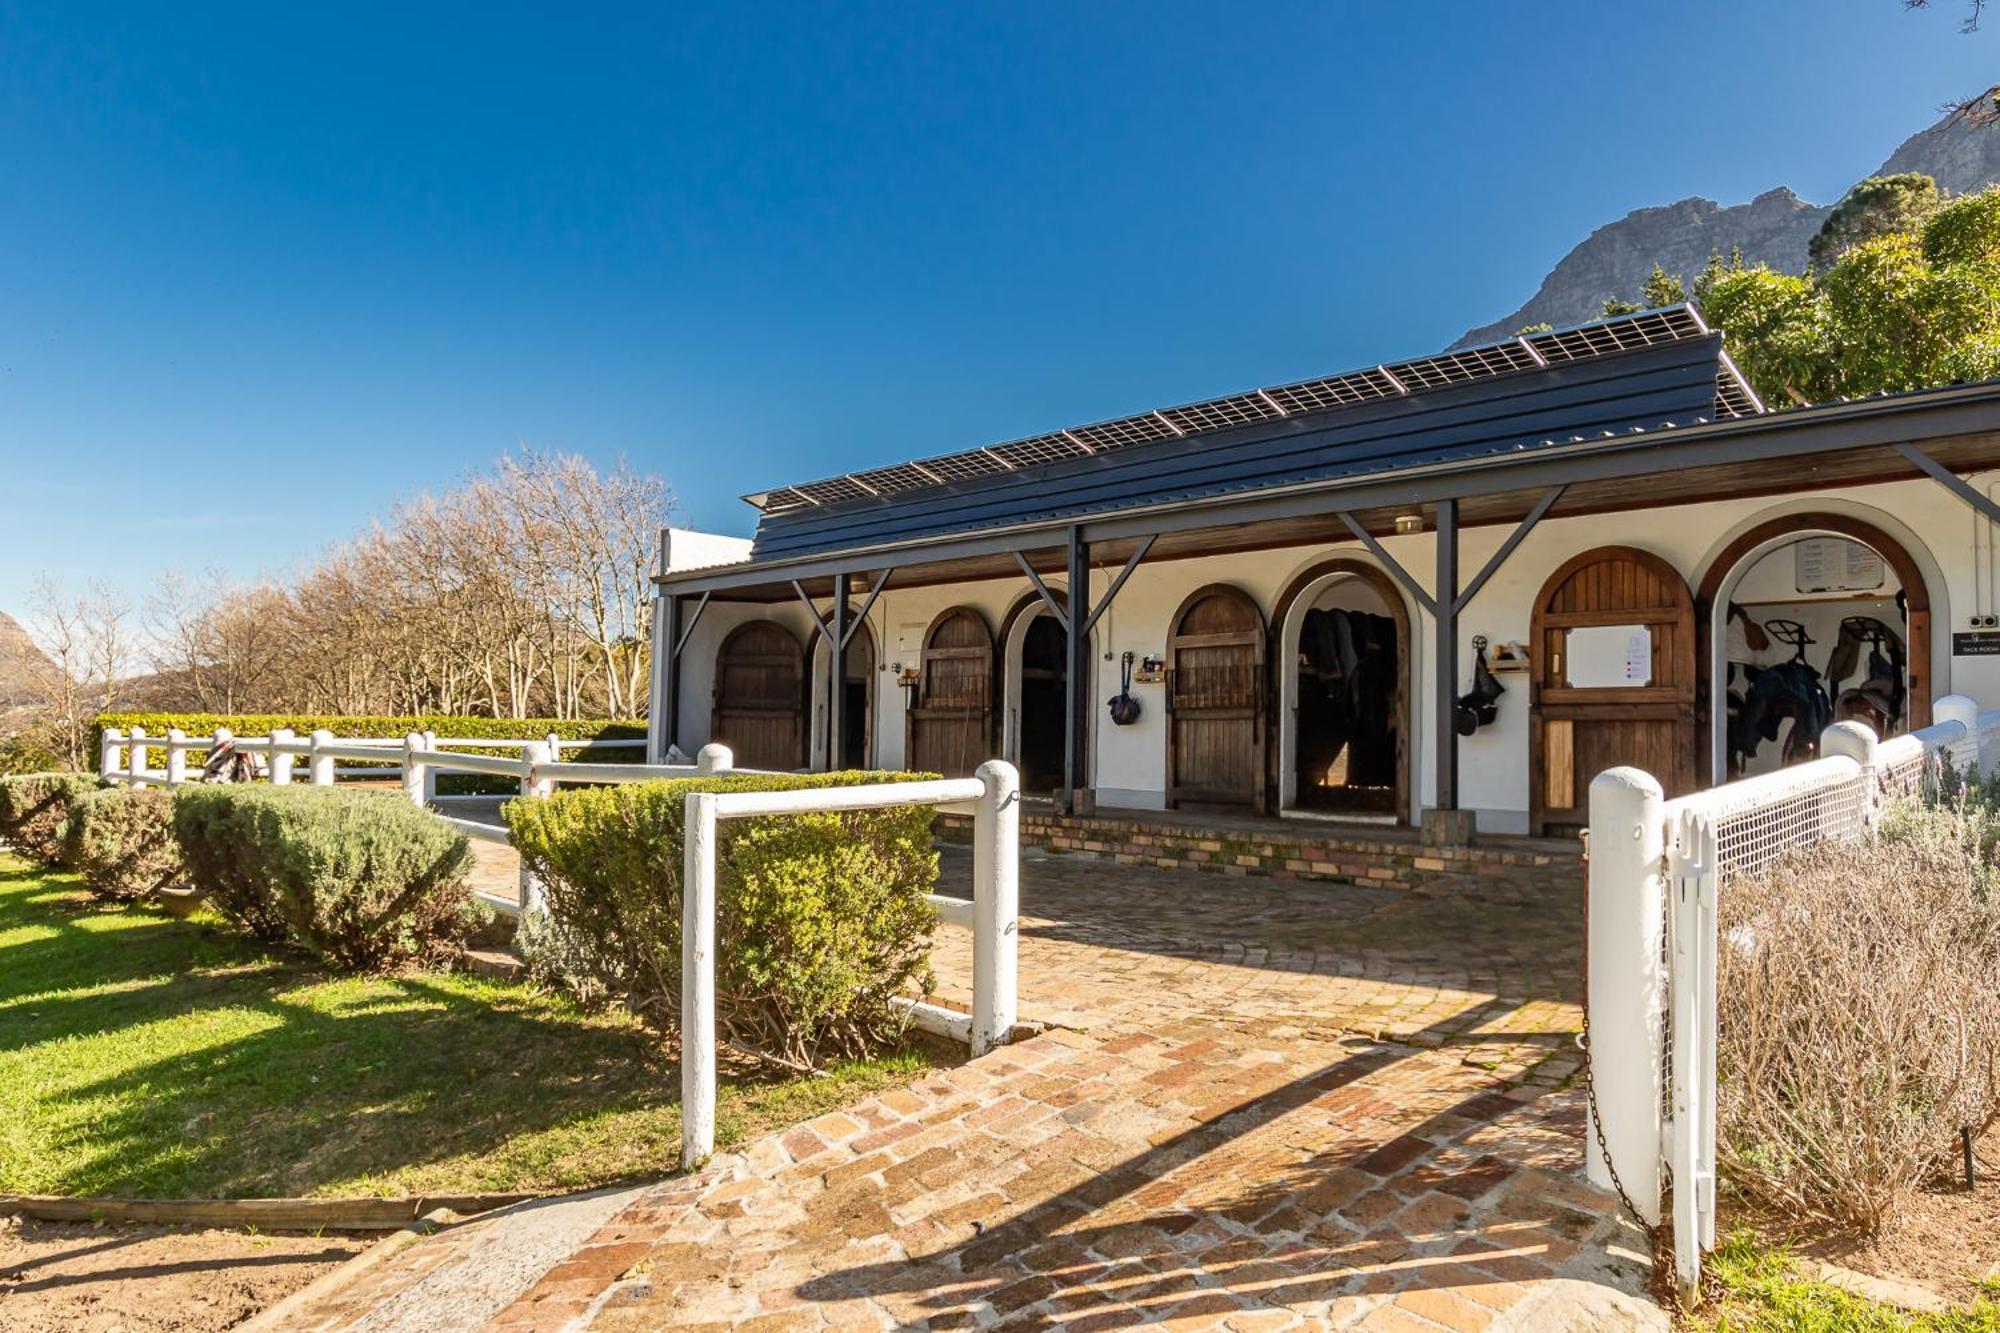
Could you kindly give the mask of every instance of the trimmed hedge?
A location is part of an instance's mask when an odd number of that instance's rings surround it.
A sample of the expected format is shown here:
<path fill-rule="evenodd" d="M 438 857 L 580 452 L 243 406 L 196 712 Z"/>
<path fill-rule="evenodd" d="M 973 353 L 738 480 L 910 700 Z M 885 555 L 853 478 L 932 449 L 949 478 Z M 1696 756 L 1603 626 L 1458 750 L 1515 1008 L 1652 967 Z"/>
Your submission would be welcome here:
<path fill-rule="evenodd" d="M 603 720 L 501 719 L 473 716 L 435 715 L 215 714 L 133 711 L 99 714 L 93 721 L 89 752 L 93 762 L 101 752 L 102 732 L 109 726 L 128 732 L 135 725 L 145 728 L 149 738 L 160 738 L 176 726 L 190 735 L 208 735 L 225 726 L 238 736 L 263 736 L 278 728 L 290 728 L 302 738 L 321 728 L 343 739 L 365 737 L 399 739 L 413 732 L 433 731 L 441 738 L 542 740 L 552 733 L 566 740 L 644 740 L 648 729 L 645 720 Z M 508 794 L 514 789 L 504 780 L 475 775 L 440 774 L 440 793 Z M 641 754 L 629 746 L 592 753 L 585 751 L 564 756 L 574 762 L 634 762 Z M 194 767 L 204 760 L 202 752 L 189 751 L 189 764 Z"/>
<path fill-rule="evenodd" d="M 263 940 L 296 944 L 328 964 L 353 969 L 381 969 L 446 962 L 460 954 L 466 937 L 479 924 L 467 878 L 472 853 L 463 835 L 395 794 L 297 786 L 226 785 L 182 789 L 174 805 L 174 826 L 193 882 L 224 916 Z"/>
<path fill-rule="evenodd" d="M 722 821 L 718 843 L 717 1025 L 729 1040 L 791 1067 L 817 1067 L 829 1059 L 862 1055 L 901 1034 L 905 1021 L 890 1002 L 897 994 L 930 989 L 929 938 L 937 914 L 926 898 L 938 877 L 930 807 Z M 538 974 L 582 994 L 616 997 L 663 1031 L 677 1029 L 681 994 L 682 873 L 685 799 L 689 793 L 782 790 L 919 779 L 926 775 L 836 773 L 807 775 L 730 775 L 562 791 L 545 800 L 512 802 L 503 809 L 524 864 L 543 882 L 551 919 L 521 939 Z"/>
<path fill-rule="evenodd" d="M 161 788 L 105 787 L 85 793 L 71 805 L 66 834 L 66 860 L 94 894 L 114 902 L 141 899 L 184 878 L 185 868 L 174 829 L 174 795 Z"/>
<path fill-rule="evenodd" d="M 241 736 L 267 736 L 273 729 L 288 727 L 301 736 L 323 728 L 342 738 L 368 737 L 400 738 L 412 732 L 435 731 L 441 736 L 474 739 L 543 739 L 551 732 L 566 740 L 609 739 L 645 739 L 648 725 L 644 719 L 608 720 L 510 719 L 454 715 L 233 714 L 184 713 L 131 711 L 100 713 L 93 721 L 92 744 L 99 742 L 105 726 L 129 731 L 133 725 L 143 726 L 151 737 L 163 737 L 168 730 L 177 726 L 191 735 L 211 733 L 220 725 Z"/>
<path fill-rule="evenodd" d="M 51 865 L 63 864 L 65 854 L 64 828 L 74 802 L 100 785 L 96 776 L 73 773 L 41 773 L 0 778 L 0 837 L 24 854 Z"/>

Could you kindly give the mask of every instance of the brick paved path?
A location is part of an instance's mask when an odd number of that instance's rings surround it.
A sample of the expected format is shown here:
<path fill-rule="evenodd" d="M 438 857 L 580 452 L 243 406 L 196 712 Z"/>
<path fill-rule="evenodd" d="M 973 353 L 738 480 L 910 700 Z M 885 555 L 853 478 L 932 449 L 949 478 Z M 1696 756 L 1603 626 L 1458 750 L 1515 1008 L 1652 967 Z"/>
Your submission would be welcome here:
<path fill-rule="evenodd" d="M 1069 1025 L 719 1157 L 700 1173 L 651 1187 L 490 1320 L 483 1309 L 462 1326 L 534 1329 L 1111 1327 L 1419 1329 L 1665 1327 L 1661 1312 L 1630 1296 L 1644 1275 L 1604 1197 L 1580 1182 L 1582 1107 L 1571 1087 L 1579 921 L 1574 873 L 1495 898 L 1492 887 L 1441 883 L 1420 894 L 1222 878 L 1034 856 L 1024 865 L 1023 1014 Z M 401 1298 L 438 1265 L 436 1241 L 347 1295 L 343 1313 Z M 964 939 L 941 930 L 940 993 L 951 998 L 969 965 Z M 481 1222 L 447 1235 L 460 1254 L 477 1252 Z M 313 1326 L 354 1326 L 333 1312 Z"/>

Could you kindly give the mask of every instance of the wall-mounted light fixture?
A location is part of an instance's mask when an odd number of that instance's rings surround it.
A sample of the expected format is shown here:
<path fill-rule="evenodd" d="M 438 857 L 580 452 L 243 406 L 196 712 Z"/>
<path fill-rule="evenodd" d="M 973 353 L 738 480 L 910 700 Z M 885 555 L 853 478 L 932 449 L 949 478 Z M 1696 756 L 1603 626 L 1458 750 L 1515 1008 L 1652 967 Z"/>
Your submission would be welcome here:
<path fill-rule="evenodd" d="M 1394 532 L 1398 535 L 1412 535 L 1420 533 L 1424 530 L 1424 521 L 1421 514 L 1398 514 L 1393 521 Z"/>

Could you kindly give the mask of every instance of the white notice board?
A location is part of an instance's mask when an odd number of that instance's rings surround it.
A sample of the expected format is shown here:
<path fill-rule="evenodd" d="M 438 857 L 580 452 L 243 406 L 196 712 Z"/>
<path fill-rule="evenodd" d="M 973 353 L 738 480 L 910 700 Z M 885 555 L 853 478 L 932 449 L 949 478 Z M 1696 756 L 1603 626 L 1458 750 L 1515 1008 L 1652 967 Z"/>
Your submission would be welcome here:
<path fill-rule="evenodd" d="M 1583 626 L 1567 630 L 1565 681 L 1570 687 L 1597 688 L 1644 686 L 1650 684 L 1652 676 L 1652 636 L 1648 625 Z"/>
<path fill-rule="evenodd" d="M 1813 537 L 1801 539 L 1794 546 L 1796 591 L 1803 594 L 1848 591 L 1869 591 L 1881 589 L 1886 584 L 1886 570 L 1881 556 L 1866 544 L 1840 537 Z"/>

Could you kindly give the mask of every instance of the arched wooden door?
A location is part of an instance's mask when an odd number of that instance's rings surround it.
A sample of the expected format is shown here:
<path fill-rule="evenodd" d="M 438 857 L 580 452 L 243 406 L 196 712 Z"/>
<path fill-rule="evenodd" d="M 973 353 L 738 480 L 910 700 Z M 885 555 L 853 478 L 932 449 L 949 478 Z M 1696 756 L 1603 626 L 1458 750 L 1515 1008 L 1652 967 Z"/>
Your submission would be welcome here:
<path fill-rule="evenodd" d="M 719 648 L 711 730 L 714 740 L 731 748 L 737 766 L 788 771 L 805 766 L 805 666 L 802 645 L 787 629 L 775 622 L 757 621 L 739 626 L 727 636 Z"/>
<path fill-rule="evenodd" d="M 939 615 L 926 632 L 916 701 L 907 714 L 906 765 L 915 772 L 936 772 L 948 777 L 967 776 L 990 755 L 993 712 L 993 637 L 983 618 L 971 608 L 954 607 Z"/>
<path fill-rule="evenodd" d="M 1168 642 L 1167 707 L 1168 713 L 1167 807 L 1205 806 L 1263 808 L 1265 788 L 1266 702 L 1266 634 L 1262 614 L 1253 600 L 1239 589 L 1219 584 L 1199 589 L 1184 602 L 1173 620 Z"/>
<path fill-rule="evenodd" d="M 1532 828 L 1539 834 L 1574 829 L 1588 824 L 1588 785 L 1600 771 L 1625 764 L 1654 774 L 1671 798 L 1694 786 L 1696 735 L 1696 641 L 1692 597 L 1684 578 L 1661 558 L 1635 548 L 1612 546 L 1581 553 L 1560 567 L 1545 584 L 1533 609 L 1531 633 L 1530 807 Z"/>

